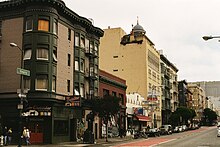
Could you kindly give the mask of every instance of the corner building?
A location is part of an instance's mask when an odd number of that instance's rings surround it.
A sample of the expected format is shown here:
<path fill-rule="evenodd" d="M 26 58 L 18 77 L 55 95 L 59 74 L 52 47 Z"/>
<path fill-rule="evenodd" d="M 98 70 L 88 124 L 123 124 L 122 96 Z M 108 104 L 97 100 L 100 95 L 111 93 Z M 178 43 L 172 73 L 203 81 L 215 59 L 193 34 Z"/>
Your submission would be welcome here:
<path fill-rule="evenodd" d="M 9 0 L 0 2 L 0 121 L 3 126 L 12 127 L 13 131 L 14 141 L 18 140 L 18 133 L 20 114 L 17 107 L 20 101 L 17 91 L 23 86 L 27 93 L 24 99 L 24 105 L 23 112 L 27 115 L 22 117 L 22 126 L 27 126 L 31 131 L 32 138 L 31 143 L 54 143 L 66 141 L 76 141 L 78 137 L 78 133 L 82 126 L 86 124 L 85 117 L 89 110 L 89 106 L 85 107 L 83 103 L 84 99 L 91 99 L 98 96 L 98 56 L 99 40 L 103 35 L 103 31 L 97 27 L 93 26 L 92 22 L 85 18 L 80 16 L 65 6 L 64 2 L 60 0 L 52 0 L 48 1 L 42 0 Z M 24 63 L 23 68 L 30 71 L 30 76 L 23 76 L 23 81 L 21 81 L 20 75 L 16 73 L 16 69 Z M 17 44 L 17 47 L 9 47 L 12 42 Z M 24 54 L 22 60 L 22 50 Z"/>
<path fill-rule="evenodd" d="M 104 29 L 104 36 L 99 40 L 101 41 L 100 48 L 100 68 L 108 72 L 121 78 L 126 80 L 127 87 L 126 94 L 133 93 L 139 93 L 147 102 L 146 107 L 149 111 L 148 115 L 152 117 L 151 118 L 152 126 L 160 127 L 162 122 L 161 113 L 161 83 L 160 76 L 161 78 L 160 71 L 160 56 L 159 52 L 155 49 L 154 44 L 145 34 L 145 31 L 141 25 L 140 26 L 138 22 L 132 29 L 131 34 L 126 34 L 124 30 L 120 28 L 112 28 Z M 148 97 L 154 94 L 158 96 L 157 100 L 152 103 L 156 103 L 154 108 L 149 107 L 152 102 L 148 101 Z"/>

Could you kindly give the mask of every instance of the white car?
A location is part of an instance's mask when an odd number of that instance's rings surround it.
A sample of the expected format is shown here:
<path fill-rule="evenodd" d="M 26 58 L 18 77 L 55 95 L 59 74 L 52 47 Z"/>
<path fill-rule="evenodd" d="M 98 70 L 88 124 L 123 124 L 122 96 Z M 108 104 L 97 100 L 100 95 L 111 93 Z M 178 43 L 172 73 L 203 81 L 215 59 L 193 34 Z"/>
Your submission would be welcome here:
<path fill-rule="evenodd" d="M 220 137 L 220 127 L 218 127 L 217 130 L 217 137 Z"/>

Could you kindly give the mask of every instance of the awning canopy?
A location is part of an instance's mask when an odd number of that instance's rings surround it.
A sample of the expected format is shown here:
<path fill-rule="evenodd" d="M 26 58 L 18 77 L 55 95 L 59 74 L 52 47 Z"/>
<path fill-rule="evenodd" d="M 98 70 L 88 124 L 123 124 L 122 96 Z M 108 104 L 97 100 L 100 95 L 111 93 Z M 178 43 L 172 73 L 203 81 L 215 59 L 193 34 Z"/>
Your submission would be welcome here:
<path fill-rule="evenodd" d="M 141 115 L 136 115 L 137 119 L 140 121 L 150 121 L 151 120 L 150 117 Z"/>

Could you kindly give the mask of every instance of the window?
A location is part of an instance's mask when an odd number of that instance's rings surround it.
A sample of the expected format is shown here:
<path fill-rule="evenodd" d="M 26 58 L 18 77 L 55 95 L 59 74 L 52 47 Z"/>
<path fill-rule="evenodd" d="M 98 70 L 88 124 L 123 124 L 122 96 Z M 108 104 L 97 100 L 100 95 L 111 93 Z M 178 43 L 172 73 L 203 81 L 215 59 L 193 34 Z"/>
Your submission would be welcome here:
<path fill-rule="evenodd" d="M 2 36 L 2 21 L 0 19 L 0 36 Z"/>
<path fill-rule="evenodd" d="M 54 19 L 53 26 L 53 32 L 54 34 L 58 34 L 58 23 L 56 19 Z"/>
<path fill-rule="evenodd" d="M 98 44 L 95 44 L 94 53 L 96 55 L 98 55 Z"/>
<path fill-rule="evenodd" d="M 94 47 L 93 42 L 90 42 L 90 53 L 93 53 Z"/>
<path fill-rule="evenodd" d="M 85 48 L 86 52 L 89 52 L 89 41 L 86 37 L 85 42 Z"/>
<path fill-rule="evenodd" d="M 116 97 L 116 92 L 112 91 L 112 96 Z"/>
<path fill-rule="evenodd" d="M 125 104 L 124 99 L 124 95 L 119 93 L 119 97 L 121 100 L 121 104 L 124 105 Z"/>
<path fill-rule="evenodd" d="M 27 17 L 26 22 L 26 33 L 28 31 L 32 31 L 33 29 L 33 21 L 32 17 Z"/>
<path fill-rule="evenodd" d="M 47 90 L 48 88 L 48 79 L 46 75 L 40 75 L 39 77 L 38 75 L 35 82 L 36 86 L 36 90 Z"/>
<path fill-rule="evenodd" d="M 26 60 L 31 59 L 31 52 L 32 54 L 31 49 L 26 49 L 24 52 L 24 56 L 23 60 Z"/>
<path fill-rule="evenodd" d="M 40 48 L 38 49 L 37 50 L 37 59 L 40 60 L 48 60 L 48 50 L 46 49 Z"/>
<path fill-rule="evenodd" d="M 32 81 L 28 78 L 25 78 L 24 81 L 24 88 L 26 89 L 30 89 L 30 81 Z"/>
<path fill-rule="evenodd" d="M 54 48 L 53 53 L 53 61 L 57 62 L 57 50 L 58 49 Z"/>
<path fill-rule="evenodd" d="M 55 92 L 56 90 L 56 78 L 57 77 L 53 76 L 52 83 L 52 91 Z"/>
<path fill-rule="evenodd" d="M 68 40 L 71 41 L 71 29 L 68 29 Z"/>
<path fill-rule="evenodd" d="M 75 70 L 78 71 L 79 71 L 79 61 L 78 60 L 80 59 L 76 58 L 75 61 Z"/>
<path fill-rule="evenodd" d="M 80 64 L 80 71 L 83 72 L 84 72 L 84 61 L 85 60 L 81 59 Z"/>
<path fill-rule="evenodd" d="M 98 74 L 98 67 L 99 66 L 95 65 L 94 72 L 96 74 Z"/>
<path fill-rule="evenodd" d="M 95 88 L 94 91 L 94 96 L 98 96 L 98 88 Z"/>
<path fill-rule="evenodd" d="M 85 37 L 83 35 L 80 40 L 80 47 L 85 48 Z"/>
<path fill-rule="evenodd" d="M 70 92 L 70 80 L 67 80 L 67 92 Z"/>
<path fill-rule="evenodd" d="M 41 31 L 47 31 L 48 33 L 49 29 L 49 21 L 48 20 L 40 19 L 38 21 L 38 30 Z"/>
<path fill-rule="evenodd" d="M 83 98 L 84 96 L 84 85 L 82 83 L 80 86 L 80 94 Z"/>
<path fill-rule="evenodd" d="M 78 46 L 79 48 L 79 33 L 75 33 L 75 46 Z"/>
<path fill-rule="evenodd" d="M 71 56 L 72 55 L 68 54 L 68 66 L 71 66 Z"/>
<path fill-rule="evenodd" d="M 103 89 L 103 96 L 108 95 L 109 95 L 109 90 L 105 89 Z"/>

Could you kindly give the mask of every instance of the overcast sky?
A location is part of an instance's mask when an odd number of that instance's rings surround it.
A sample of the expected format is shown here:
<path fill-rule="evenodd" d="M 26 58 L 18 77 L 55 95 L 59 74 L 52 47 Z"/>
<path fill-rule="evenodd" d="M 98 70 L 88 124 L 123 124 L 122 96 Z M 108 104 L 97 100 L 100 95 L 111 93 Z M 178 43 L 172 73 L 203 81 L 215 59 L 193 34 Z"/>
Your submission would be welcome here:
<path fill-rule="evenodd" d="M 127 33 L 131 32 L 132 24 L 136 25 L 138 16 L 139 20 L 139 24 L 145 29 L 146 34 L 155 45 L 156 50 L 163 50 L 163 54 L 179 69 L 178 76 L 178 80 L 186 79 L 188 82 L 201 81 L 220 81 L 220 43 L 217 38 L 207 41 L 202 40 L 202 36 L 207 35 L 217 36 L 220 35 L 220 0 L 137 0 L 139 1 L 131 0 L 64 0 L 66 6 L 79 15 L 88 18 L 93 18 L 95 26 L 105 30 L 109 25 L 111 28 L 120 27 Z"/>

